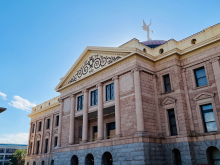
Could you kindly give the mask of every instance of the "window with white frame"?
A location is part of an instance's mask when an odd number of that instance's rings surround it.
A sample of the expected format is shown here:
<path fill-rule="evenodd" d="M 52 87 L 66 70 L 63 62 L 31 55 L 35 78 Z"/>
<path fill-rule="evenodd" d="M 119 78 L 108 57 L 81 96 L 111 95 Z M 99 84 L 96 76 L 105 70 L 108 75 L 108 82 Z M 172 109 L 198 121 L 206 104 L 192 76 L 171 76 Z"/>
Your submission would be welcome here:
<path fill-rule="evenodd" d="M 216 125 L 215 118 L 213 110 L 212 104 L 207 104 L 205 105 L 201 105 L 201 108 L 203 120 L 205 131 L 206 132 L 212 132 L 217 131 L 217 127 Z"/>
<path fill-rule="evenodd" d="M 197 88 L 198 87 L 203 86 L 208 84 L 207 81 L 206 73 L 205 72 L 205 68 L 203 67 L 196 69 L 194 71 L 196 83 Z"/>
<path fill-rule="evenodd" d="M 113 100 L 114 98 L 114 83 L 113 83 L 106 85 L 106 101 Z"/>
<path fill-rule="evenodd" d="M 176 121 L 174 109 L 169 109 L 168 112 L 169 121 L 170 129 L 170 135 L 173 136 L 177 135 L 177 130 Z"/>
<path fill-rule="evenodd" d="M 91 91 L 91 106 L 97 105 L 98 103 L 98 89 Z"/>
<path fill-rule="evenodd" d="M 77 111 L 80 110 L 84 109 L 83 108 L 83 105 L 84 95 L 82 95 L 78 97 L 77 102 Z"/>

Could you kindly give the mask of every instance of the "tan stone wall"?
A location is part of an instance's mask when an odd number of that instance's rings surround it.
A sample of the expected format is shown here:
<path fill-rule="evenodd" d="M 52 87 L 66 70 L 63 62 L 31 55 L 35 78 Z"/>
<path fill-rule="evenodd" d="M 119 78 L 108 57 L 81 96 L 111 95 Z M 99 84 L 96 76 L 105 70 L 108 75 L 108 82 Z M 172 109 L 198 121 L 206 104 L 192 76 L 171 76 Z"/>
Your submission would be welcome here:
<path fill-rule="evenodd" d="M 157 118 L 155 103 L 155 98 L 153 78 L 153 75 L 143 72 L 141 72 L 140 77 L 141 81 L 142 99 L 142 103 L 144 114 L 144 121 L 145 131 L 150 135 L 156 135 L 156 137 L 158 132 L 157 123 Z"/>

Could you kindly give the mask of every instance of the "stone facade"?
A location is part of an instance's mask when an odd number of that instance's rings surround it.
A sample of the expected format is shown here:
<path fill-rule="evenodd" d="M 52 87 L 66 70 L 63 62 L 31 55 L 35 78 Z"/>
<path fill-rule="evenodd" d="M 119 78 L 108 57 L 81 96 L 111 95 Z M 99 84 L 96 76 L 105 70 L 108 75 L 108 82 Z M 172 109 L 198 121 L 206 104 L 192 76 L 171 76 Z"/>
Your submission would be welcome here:
<path fill-rule="evenodd" d="M 76 62 L 61 80 L 56 89 L 61 95 L 37 106 L 32 109 L 31 118 L 28 151 L 26 158 L 26 165 L 41 164 L 44 160 L 44 164 L 67 165 L 75 165 L 73 159 L 81 165 L 85 164 L 106 165 L 110 164 L 119 165 L 174 165 L 180 163 L 184 165 L 212 164 L 214 160 L 211 153 L 216 149 L 220 149 L 220 80 L 220 24 L 218 24 L 180 41 L 171 40 L 155 48 L 150 48 L 136 39 L 132 40 L 117 48 L 87 47 Z M 205 129 L 201 105 L 212 104 L 212 111 L 215 117 L 216 131 L 210 132 Z M 207 84 L 197 87 L 194 70 L 203 67 Z M 172 134 L 169 112 L 171 108 L 174 111 L 176 134 Z M 91 93 L 98 89 L 97 105 L 92 105 L 93 98 Z M 167 92 L 164 76 L 169 75 L 169 89 Z M 196 44 L 192 43 L 193 38 L 197 40 Z M 83 94 L 83 101 L 78 100 Z M 113 88 L 110 84 L 114 84 Z"/>

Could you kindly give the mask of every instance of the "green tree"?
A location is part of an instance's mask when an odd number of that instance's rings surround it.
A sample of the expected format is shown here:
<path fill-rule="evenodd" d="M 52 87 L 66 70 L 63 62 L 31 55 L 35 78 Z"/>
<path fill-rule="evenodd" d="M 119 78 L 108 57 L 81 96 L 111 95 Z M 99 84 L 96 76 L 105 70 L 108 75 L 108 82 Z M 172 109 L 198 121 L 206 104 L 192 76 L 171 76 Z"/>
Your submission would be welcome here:
<path fill-rule="evenodd" d="M 11 158 L 10 160 L 10 165 L 24 165 L 25 161 L 26 150 L 24 149 L 20 149 L 16 150 L 13 154 L 12 160 Z"/>

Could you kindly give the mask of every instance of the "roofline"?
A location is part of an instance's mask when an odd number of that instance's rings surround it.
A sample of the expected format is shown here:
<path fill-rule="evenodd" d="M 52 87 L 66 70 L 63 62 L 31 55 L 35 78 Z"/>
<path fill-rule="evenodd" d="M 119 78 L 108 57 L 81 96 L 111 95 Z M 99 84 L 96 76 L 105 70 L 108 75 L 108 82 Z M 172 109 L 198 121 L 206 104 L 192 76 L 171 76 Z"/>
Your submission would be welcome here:
<path fill-rule="evenodd" d="M 66 77 L 68 77 L 71 72 L 74 68 L 84 56 L 84 54 L 85 54 L 89 51 L 109 51 L 113 52 L 111 51 L 122 52 L 130 52 L 134 51 L 135 48 L 126 48 L 110 47 L 101 47 L 91 46 L 87 46 L 85 49 L 74 63 L 72 66 L 61 80 L 55 88 L 55 91 L 59 92 L 58 91 L 58 90 L 61 84 L 65 81 Z"/>

